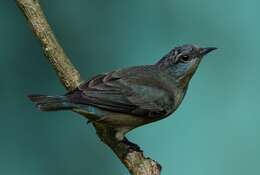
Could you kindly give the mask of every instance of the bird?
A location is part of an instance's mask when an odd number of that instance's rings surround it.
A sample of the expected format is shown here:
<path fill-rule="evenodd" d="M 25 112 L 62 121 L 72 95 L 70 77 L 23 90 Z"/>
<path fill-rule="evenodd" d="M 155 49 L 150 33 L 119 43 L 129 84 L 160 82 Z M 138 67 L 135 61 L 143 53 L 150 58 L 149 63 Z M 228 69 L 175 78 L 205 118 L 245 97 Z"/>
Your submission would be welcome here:
<path fill-rule="evenodd" d="M 104 124 L 114 129 L 116 141 L 124 141 L 126 133 L 136 128 L 165 118 L 169 116 L 177 110 L 183 100 L 188 88 L 191 79 L 196 71 L 204 56 L 218 48 L 212 47 L 201 48 L 194 44 L 188 44 L 175 47 L 158 61 L 154 64 L 137 66 L 119 69 L 106 73 L 99 74 L 88 80 L 83 82 L 75 89 L 63 95 L 54 96 L 44 95 L 28 95 L 29 99 L 36 104 L 37 108 L 41 111 L 52 111 L 69 110 L 80 114 L 86 117 L 90 122 Z"/>

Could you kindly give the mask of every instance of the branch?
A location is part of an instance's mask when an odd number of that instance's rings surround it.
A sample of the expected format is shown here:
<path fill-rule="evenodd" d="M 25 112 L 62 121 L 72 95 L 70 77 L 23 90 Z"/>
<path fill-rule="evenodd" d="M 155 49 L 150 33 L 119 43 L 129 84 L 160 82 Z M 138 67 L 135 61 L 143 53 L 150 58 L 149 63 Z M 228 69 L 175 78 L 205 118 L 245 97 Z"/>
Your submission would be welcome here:
<path fill-rule="evenodd" d="M 81 80 L 79 72 L 76 69 L 57 41 L 44 15 L 38 0 L 16 0 L 17 4 L 25 16 L 32 29 L 33 32 L 39 40 L 42 46 L 45 55 L 48 60 L 55 70 L 61 82 L 68 91 L 75 89 L 80 84 Z M 149 158 L 145 158 L 142 152 L 135 151 L 131 149 L 129 145 L 125 143 L 119 142 L 115 139 L 113 129 L 99 123 L 93 123 L 94 126 L 99 137 L 105 144 L 109 146 L 121 161 L 126 167 L 132 175 L 160 175 L 161 166 L 155 161 Z"/>

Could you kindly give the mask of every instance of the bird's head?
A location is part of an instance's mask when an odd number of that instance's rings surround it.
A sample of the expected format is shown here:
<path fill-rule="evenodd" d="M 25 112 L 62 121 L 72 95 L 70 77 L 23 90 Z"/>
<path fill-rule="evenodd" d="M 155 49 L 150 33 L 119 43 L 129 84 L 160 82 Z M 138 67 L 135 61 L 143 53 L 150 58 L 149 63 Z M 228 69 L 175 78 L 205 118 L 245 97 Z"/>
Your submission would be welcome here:
<path fill-rule="evenodd" d="M 201 48 L 195 45 L 182 45 L 184 46 L 175 47 L 157 63 L 158 66 L 163 69 L 168 70 L 171 75 L 175 77 L 177 81 L 180 81 L 180 83 L 185 83 L 185 84 L 190 80 L 192 76 L 195 72 L 203 57 L 210 52 L 216 49 L 217 48 L 213 47 Z"/>

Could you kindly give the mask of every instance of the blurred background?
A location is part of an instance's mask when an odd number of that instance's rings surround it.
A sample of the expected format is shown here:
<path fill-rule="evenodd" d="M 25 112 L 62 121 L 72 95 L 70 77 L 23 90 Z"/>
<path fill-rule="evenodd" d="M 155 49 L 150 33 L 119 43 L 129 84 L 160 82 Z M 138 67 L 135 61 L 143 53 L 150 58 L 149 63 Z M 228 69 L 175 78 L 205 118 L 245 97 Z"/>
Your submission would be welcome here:
<path fill-rule="evenodd" d="M 41 0 L 42 6 L 57 37 L 77 68 L 85 79 L 90 78 L 96 74 L 123 67 L 146 64 L 153 64 L 172 48 L 178 45 L 193 43 L 203 46 L 214 46 L 220 48 L 205 58 L 193 79 L 186 97 L 183 103 L 176 113 L 171 117 L 135 130 L 129 134 L 129 138 L 140 145 L 147 155 L 160 162 L 163 166 L 162 175 L 229 175 L 260 174 L 260 142 L 259 91 L 260 87 L 259 70 L 259 51 L 260 35 L 259 12 L 260 1 L 256 0 L 217 0 L 199 0 L 195 1 L 185 0 L 129 0 L 125 1 L 113 0 L 54 0 Z M 89 174 L 93 175 L 116 174 L 129 174 L 112 152 L 103 144 L 98 139 L 92 126 L 86 125 L 86 121 L 77 115 L 69 112 L 49 113 L 41 113 L 27 100 L 26 95 L 31 93 L 54 94 L 61 94 L 65 93 L 54 72 L 44 57 L 38 41 L 33 35 L 24 18 L 14 1 L 2 0 L 0 8 L 0 78 L 0 175 L 76 175 Z"/>

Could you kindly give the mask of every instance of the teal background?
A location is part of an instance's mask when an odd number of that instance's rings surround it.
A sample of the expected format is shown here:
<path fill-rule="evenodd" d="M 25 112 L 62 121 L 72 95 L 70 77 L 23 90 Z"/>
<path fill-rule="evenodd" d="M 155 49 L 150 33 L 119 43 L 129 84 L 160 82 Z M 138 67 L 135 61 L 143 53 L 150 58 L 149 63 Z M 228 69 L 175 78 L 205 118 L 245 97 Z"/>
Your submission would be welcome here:
<path fill-rule="evenodd" d="M 256 0 L 199 0 L 195 1 L 185 0 L 120 0 L 42 0 L 42 5 L 52 27 L 62 45 L 84 78 L 88 79 L 96 74 L 123 67 L 154 63 L 174 46 L 189 43 L 195 43 L 201 46 L 215 46 L 220 49 L 206 57 L 193 79 L 186 97 L 182 105 L 172 117 L 137 129 L 129 134 L 129 138 L 140 145 L 147 155 L 159 161 L 163 166 L 162 175 L 243 175 L 247 174 L 254 175 L 260 174 L 260 143 L 259 92 L 260 84 L 259 73 L 260 13 L 259 9 L 260 1 Z M 27 100 L 26 95 L 32 93 L 55 94 L 62 94 L 66 92 L 57 79 L 51 67 L 43 56 L 40 46 L 27 25 L 25 19 L 15 4 L 13 0 L 1 0 L 0 13 L 0 83 L 0 175 L 80 175 L 84 174 L 97 175 L 127 174 L 126 170 L 108 148 L 99 141 L 92 126 L 86 125 L 86 121 L 75 114 L 69 112 L 51 113 L 41 113 Z"/>

